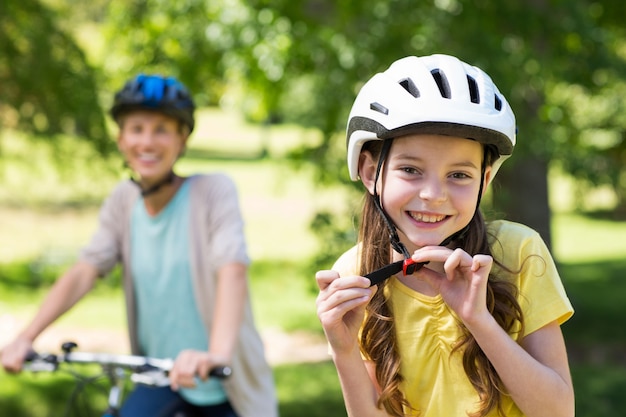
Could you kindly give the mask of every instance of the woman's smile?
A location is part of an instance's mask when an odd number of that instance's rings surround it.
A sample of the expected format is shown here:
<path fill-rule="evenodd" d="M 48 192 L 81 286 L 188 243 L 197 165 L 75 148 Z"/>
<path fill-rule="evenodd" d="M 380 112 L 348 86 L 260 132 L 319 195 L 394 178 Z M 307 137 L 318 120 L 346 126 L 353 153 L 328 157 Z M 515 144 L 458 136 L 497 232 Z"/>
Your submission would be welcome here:
<path fill-rule="evenodd" d="M 118 140 L 118 144 L 129 165 L 141 179 L 142 183 L 149 185 L 153 182 L 158 181 L 170 172 L 174 164 L 184 148 L 186 138 L 180 133 L 178 120 L 159 113 L 146 111 L 130 114 L 123 122 Z"/>

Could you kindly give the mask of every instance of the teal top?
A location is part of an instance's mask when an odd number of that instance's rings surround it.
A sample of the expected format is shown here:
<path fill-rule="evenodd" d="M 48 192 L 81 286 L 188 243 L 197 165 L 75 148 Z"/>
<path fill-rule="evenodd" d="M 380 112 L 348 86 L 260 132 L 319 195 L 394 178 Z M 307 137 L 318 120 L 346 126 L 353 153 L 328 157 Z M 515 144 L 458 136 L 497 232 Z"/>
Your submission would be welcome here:
<path fill-rule="evenodd" d="M 192 175 L 185 180 L 189 185 L 190 214 L 188 231 L 190 250 L 190 260 L 195 303 L 204 325 L 204 333 L 211 335 L 212 324 L 217 318 L 214 313 L 217 297 L 218 274 L 223 266 L 234 263 L 249 265 L 244 229 L 236 185 L 229 176 L 219 173 Z M 100 277 L 105 277 L 119 264 L 122 268 L 122 281 L 126 311 L 130 350 L 135 355 L 145 355 L 138 336 L 138 312 L 136 291 L 132 268 L 131 222 L 137 201 L 141 199 L 140 190 L 130 179 L 120 182 L 104 201 L 100 210 L 98 226 L 87 245 L 82 248 L 79 260 L 95 267 Z M 241 417 L 278 417 L 278 404 L 272 370 L 265 358 L 263 341 L 255 324 L 250 297 L 243 299 L 243 313 L 230 363 L 234 374 L 220 381 L 237 415 Z"/>
<path fill-rule="evenodd" d="M 207 351 L 209 340 L 195 301 L 190 260 L 189 226 L 190 212 L 189 181 L 185 181 L 166 207 L 157 216 L 150 216 L 146 211 L 143 199 L 139 198 L 134 205 L 131 222 L 131 243 L 132 275 L 136 289 L 139 344 L 147 356 L 159 358 L 176 358 L 181 351 L 187 349 Z M 225 402 L 227 397 L 219 380 L 211 377 L 208 381 L 197 380 L 195 389 L 183 389 L 179 391 L 186 400 L 195 405 L 207 405 Z"/>

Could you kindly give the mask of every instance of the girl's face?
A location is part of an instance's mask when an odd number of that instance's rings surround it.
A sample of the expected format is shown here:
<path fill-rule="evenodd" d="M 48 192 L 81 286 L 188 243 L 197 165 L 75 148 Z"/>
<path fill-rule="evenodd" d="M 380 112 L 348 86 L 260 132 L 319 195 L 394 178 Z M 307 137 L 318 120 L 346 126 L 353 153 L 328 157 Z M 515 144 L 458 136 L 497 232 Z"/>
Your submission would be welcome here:
<path fill-rule="evenodd" d="M 480 188 L 483 148 L 480 143 L 463 138 L 428 134 L 416 134 L 399 138 L 394 140 L 377 185 L 382 205 L 398 229 L 400 237 L 410 252 L 427 245 L 438 245 L 445 239 L 467 225 L 474 215 Z M 361 159 L 362 179 L 372 194 L 377 161 L 368 152 L 364 152 Z M 484 188 L 486 188 L 491 168 L 487 168 Z"/>
<path fill-rule="evenodd" d="M 180 131 L 178 120 L 158 112 L 142 111 L 134 111 L 125 116 L 121 124 L 118 140 L 118 146 L 129 166 L 140 178 L 143 184 L 148 186 L 160 180 L 167 175 L 184 149 L 186 138 Z"/>

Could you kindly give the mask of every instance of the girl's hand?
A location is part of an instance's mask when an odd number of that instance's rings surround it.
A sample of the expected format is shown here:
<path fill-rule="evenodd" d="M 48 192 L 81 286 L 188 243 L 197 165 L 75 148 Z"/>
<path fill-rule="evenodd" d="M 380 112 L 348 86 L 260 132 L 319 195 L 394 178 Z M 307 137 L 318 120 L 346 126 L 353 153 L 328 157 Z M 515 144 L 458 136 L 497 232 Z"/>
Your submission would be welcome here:
<path fill-rule="evenodd" d="M 330 345 L 335 352 L 351 350 L 358 346 L 357 340 L 358 332 L 364 317 L 365 307 L 376 289 L 370 288 L 370 281 L 366 278 L 358 276 L 340 277 L 336 271 L 319 271 L 316 275 L 316 280 L 320 290 L 316 302 L 318 316 Z"/>
<path fill-rule="evenodd" d="M 172 368 L 169 373 L 170 384 L 172 389 L 175 391 L 181 387 L 192 388 L 196 386 L 195 378 L 199 378 L 204 381 L 208 379 L 210 370 L 217 365 L 227 365 L 226 361 L 215 357 L 207 351 L 193 350 L 189 349 L 181 352 L 175 360 Z"/>
<path fill-rule="evenodd" d="M 481 319 L 485 314 L 489 314 L 487 309 L 486 298 L 488 277 L 493 263 L 492 256 L 478 254 L 473 257 L 461 249 L 452 250 L 448 248 L 428 246 L 417 250 L 411 258 L 417 262 L 424 262 L 428 261 L 443 263 L 443 274 L 425 267 L 415 273 L 417 277 L 426 279 L 433 289 L 440 293 L 444 301 L 466 325 Z"/>

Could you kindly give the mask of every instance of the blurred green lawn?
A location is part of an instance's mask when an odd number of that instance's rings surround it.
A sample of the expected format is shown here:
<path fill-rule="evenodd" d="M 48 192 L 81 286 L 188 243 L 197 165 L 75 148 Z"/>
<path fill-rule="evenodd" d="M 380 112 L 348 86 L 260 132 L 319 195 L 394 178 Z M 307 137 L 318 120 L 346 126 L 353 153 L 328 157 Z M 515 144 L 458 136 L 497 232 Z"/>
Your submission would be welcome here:
<path fill-rule="evenodd" d="M 250 252 L 254 262 L 250 272 L 254 308 L 259 328 L 320 333 L 314 307 L 313 272 L 308 269 L 308 260 L 318 249 L 318 244 L 308 229 L 308 222 L 317 209 L 342 208 L 345 203 L 339 190 L 319 190 L 310 183 L 306 169 L 295 173 L 281 157 L 287 150 L 303 141 L 316 140 L 315 135 L 288 128 L 267 130 L 247 126 L 229 115 L 203 109 L 201 121 L 180 168 L 181 173 L 224 171 L 233 177 L 239 188 Z M 98 201 L 105 196 L 119 177 L 109 173 L 95 161 L 81 158 L 72 168 L 81 179 L 70 173 L 65 176 L 55 174 L 48 159 L 53 152 L 64 152 L 43 146 L 33 147 L 5 136 L 3 152 L 10 160 L 4 163 L 0 185 L 0 310 L 0 341 L 17 330 L 9 325 L 15 319 L 24 320 L 32 315 L 44 291 L 11 284 L 11 280 L 26 280 L 45 269 L 70 262 L 77 249 L 91 234 L 96 224 Z M 570 356 L 577 397 L 577 416 L 625 415 L 626 403 L 622 394 L 626 389 L 626 330 L 621 321 L 625 314 L 626 292 L 626 222 L 614 222 L 582 216 L 560 206 L 553 219 L 553 250 L 567 290 L 576 310 L 574 317 L 563 326 Z M 339 385 L 331 361 L 274 366 L 282 417 L 345 416 Z M 9 376 L 0 372 L 0 415 L 39 417 L 60 415 L 72 388 L 71 380 L 58 376 L 35 375 Z M 89 298 L 60 320 L 59 325 L 92 329 L 96 332 L 124 328 L 124 315 L 119 290 L 104 283 Z M 271 157 L 257 159 L 264 147 Z"/>

